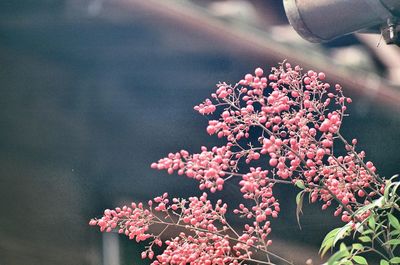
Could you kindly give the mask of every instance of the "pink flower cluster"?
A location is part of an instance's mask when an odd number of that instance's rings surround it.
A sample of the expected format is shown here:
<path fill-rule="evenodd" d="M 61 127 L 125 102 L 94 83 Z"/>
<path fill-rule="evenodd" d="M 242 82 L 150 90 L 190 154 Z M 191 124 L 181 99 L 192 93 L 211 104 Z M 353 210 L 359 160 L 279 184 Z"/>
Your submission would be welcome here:
<path fill-rule="evenodd" d="M 154 258 L 153 245 L 161 246 L 165 242 L 165 251 L 156 257 L 152 264 L 242 264 L 247 261 L 254 262 L 253 250 L 269 255 L 268 246 L 273 243 L 268 237 L 271 231 L 269 218 L 277 218 L 280 211 L 280 204 L 273 194 L 273 189 L 280 184 L 295 185 L 308 193 L 312 202 L 321 201 L 323 210 L 333 204 L 336 208 L 334 215 L 339 217 L 345 222 L 359 222 L 368 217 L 369 211 L 356 215 L 357 210 L 383 193 L 384 185 L 371 161 L 364 162 L 365 153 L 356 151 L 357 140 L 353 139 L 350 143 L 341 135 L 340 131 L 350 98 L 344 96 L 340 85 L 332 86 L 325 81 L 325 74 L 310 70 L 304 74 L 299 66 L 292 67 L 289 63 L 282 63 L 266 77 L 262 68 L 257 68 L 253 74 L 247 74 L 237 84 L 218 83 L 216 92 L 194 109 L 204 116 L 219 112 L 217 119 L 209 120 L 206 132 L 227 140 L 226 145 L 209 149 L 202 147 L 200 153 L 191 154 L 184 150 L 170 154 L 150 166 L 155 169 L 165 170 L 170 174 L 175 172 L 198 181 L 200 190 L 208 189 L 213 193 L 223 189 L 225 182 L 234 177 L 240 178 L 238 189 L 247 203 L 239 203 L 233 212 L 249 221 L 244 226 L 241 232 L 237 232 L 226 220 L 227 205 L 218 200 L 214 206 L 207 198 L 207 194 L 187 200 L 174 198 L 171 203 L 166 194 L 148 202 L 148 206 L 134 204 L 113 210 L 105 210 L 103 218 L 90 220 L 90 224 L 99 226 L 101 231 L 111 232 L 115 229 L 136 241 L 151 240 L 148 249 L 142 253 L 142 258 Z M 164 241 L 163 232 L 171 227 L 182 231 L 174 238 Z M 258 167 L 249 167 L 248 172 L 238 173 L 242 161 L 251 165 L 256 161 Z M 159 235 L 148 232 L 152 226 L 164 226 Z M 337 146 L 343 147 L 345 155 L 335 155 Z"/>
<path fill-rule="evenodd" d="M 163 253 L 157 257 L 157 260 L 152 263 L 153 265 L 183 264 L 202 265 L 206 264 L 210 265 L 214 264 L 219 265 L 230 264 L 235 265 L 240 264 L 240 259 L 247 259 L 248 255 L 241 255 L 239 251 L 239 256 L 232 256 L 232 248 L 229 239 L 215 234 L 203 232 L 196 232 L 194 236 L 189 235 L 189 236 L 184 233 L 180 233 L 178 237 L 165 241 L 167 246 Z"/>
<path fill-rule="evenodd" d="M 147 209 L 144 208 L 142 203 L 137 204 L 132 202 L 131 207 L 123 206 L 122 208 L 118 207 L 113 210 L 106 209 L 102 218 L 98 219 L 94 219 L 90 220 L 89 224 L 93 226 L 99 226 L 101 232 L 110 232 L 114 229 L 118 229 L 118 233 L 124 234 L 130 238 L 128 239 L 134 239 L 138 242 L 146 240 L 153 236 L 147 233 L 149 226 L 153 224 L 154 215 Z"/>
<path fill-rule="evenodd" d="M 227 145 L 217 149 L 226 151 L 224 156 L 215 154 L 216 147 L 205 155 L 204 147 L 202 154 L 193 154 L 194 163 L 190 154 L 188 162 L 179 161 L 176 156 L 163 159 L 152 165 L 153 168 L 166 169 L 171 173 L 175 169 L 179 169 L 178 173 L 184 173 L 193 178 L 193 165 L 195 165 L 196 179 L 200 181 L 200 188 L 209 188 L 213 192 L 223 188 L 222 183 L 233 175 L 237 176 L 239 160 L 243 158 L 247 164 L 257 160 L 266 161 L 265 166 L 271 168 L 272 175 L 292 183 L 301 180 L 310 194 L 312 201 L 323 200 L 323 210 L 331 204 L 332 200 L 341 200 L 334 215 L 342 214 L 342 220 L 351 221 L 350 214 L 379 192 L 382 187 L 374 167 L 370 167 L 371 162 L 364 163 L 364 152 L 357 153 L 355 149 L 356 139 L 350 145 L 339 132 L 347 108 L 346 104 L 351 103 L 351 99 L 344 96 L 340 85 L 331 86 L 325 79 L 325 74 L 310 70 L 303 74 L 299 66 L 292 67 L 289 63 L 283 63 L 277 68 L 273 68 L 267 79 L 261 67 L 256 69 L 254 75 L 248 74 L 234 86 L 223 83 L 218 84 L 216 93 L 212 93 L 212 100 L 208 99 L 194 108 L 203 115 L 210 114 L 220 107 L 220 118 L 210 120 L 207 127 L 207 133 L 216 134 L 219 138 L 226 137 Z M 341 141 L 348 153 L 343 157 L 334 155 L 334 143 Z M 248 141 L 252 128 L 258 128 L 258 143 Z M 204 111 L 205 106 L 214 111 Z M 175 159 L 175 163 L 171 163 L 171 159 Z M 216 184 L 217 180 L 221 185 Z"/>
<path fill-rule="evenodd" d="M 207 200 L 207 195 L 205 192 L 200 198 L 194 197 L 190 197 L 188 206 L 184 208 L 180 207 L 182 211 L 181 212 L 181 217 L 183 222 L 187 224 L 207 230 L 211 232 L 217 231 L 219 229 L 213 224 L 217 219 L 222 225 L 226 223 L 224 216 L 227 210 L 227 204 L 222 204 L 222 200 L 218 200 L 214 208 L 209 200 Z M 175 199 L 174 203 L 171 207 L 174 211 L 179 208 L 179 200 Z"/>
<path fill-rule="evenodd" d="M 202 153 L 190 155 L 187 151 L 183 150 L 175 154 L 171 153 L 165 158 L 159 160 L 158 163 L 153 163 L 150 167 L 161 170 L 163 169 L 167 170 L 170 175 L 175 171 L 180 175 L 184 174 L 188 177 L 198 180 L 200 184 L 199 188 L 202 190 L 206 188 L 214 192 L 223 188 L 225 172 L 233 170 L 236 166 L 236 164 L 232 159 L 232 155 L 229 145 L 221 147 L 213 147 L 210 151 L 205 147 L 201 148 Z"/>
<path fill-rule="evenodd" d="M 152 264 L 239 264 L 239 261 L 249 259 L 250 252 L 246 244 L 248 236 L 230 237 L 223 233 L 229 230 L 225 216 L 228 207 L 219 200 L 214 206 L 208 198 L 206 193 L 199 197 L 190 197 L 187 201 L 183 199 L 173 198 L 171 203 L 166 193 L 148 202 L 146 207 L 141 203 L 133 203 L 129 206 L 118 207 L 113 210 L 106 209 L 101 219 L 93 219 L 88 223 L 92 226 L 98 226 L 102 232 L 111 232 L 116 231 L 138 241 L 150 240 L 150 244 L 142 254 L 142 258 L 154 259 L 153 246 L 163 246 L 162 235 L 168 228 L 188 230 L 189 232 L 180 232 L 179 236 L 165 242 L 166 247 L 162 254 L 157 256 Z M 157 230 L 157 226 L 164 227 L 159 234 L 148 233 L 149 229 Z"/>

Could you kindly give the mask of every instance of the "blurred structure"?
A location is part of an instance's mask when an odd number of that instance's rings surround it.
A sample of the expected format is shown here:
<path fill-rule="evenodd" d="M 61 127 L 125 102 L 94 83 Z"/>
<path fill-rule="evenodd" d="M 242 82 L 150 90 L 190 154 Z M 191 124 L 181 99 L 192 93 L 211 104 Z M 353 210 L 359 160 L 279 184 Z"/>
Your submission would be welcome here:
<path fill-rule="evenodd" d="M 378 1 L 362 0 L 321 0 L 317 2 L 310 0 L 284 0 L 285 10 L 290 23 L 299 34 L 304 38 L 312 42 L 319 42 L 328 41 L 341 36 L 358 31 L 361 32 L 380 33 L 387 44 L 395 44 L 400 46 L 400 25 L 398 21 L 400 17 L 400 3 L 396 0 L 382 0 Z"/>
<path fill-rule="evenodd" d="M 144 200 L 168 190 L 171 195 L 186 196 L 196 189 L 196 183 L 178 176 L 169 176 L 149 169 L 150 163 L 170 152 L 184 147 L 194 152 L 202 145 L 215 145 L 219 142 L 205 133 L 206 120 L 192 111 L 193 106 L 208 96 L 218 81 L 233 82 L 257 66 L 268 68 L 285 59 L 295 64 L 325 72 L 330 79 L 343 85 L 347 93 L 355 99 L 350 111 L 351 118 L 345 122 L 343 130 L 348 137 L 357 137 L 361 146 L 375 163 L 381 175 L 390 176 L 398 172 L 400 157 L 398 152 L 400 120 L 399 50 L 382 42 L 378 48 L 379 37 L 363 35 L 348 36 L 323 45 L 311 44 L 301 39 L 288 24 L 281 1 L 123 0 L 43 0 L 39 1 L 4 1 L 0 3 L 0 83 L 2 94 L 0 100 L 0 170 L 1 174 L 0 263 L 10 265 L 141 264 L 136 245 L 123 238 L 105 237 L 87 225 L 88 220 L 103 210 L 133 200 Z M 284 188 L 281 193 L 283 211 L 279 220 L 273 224 L 277 239 L 274 244 L 276 251 L 300 264 L 311 256 L 318 265 L 316 248 L 325 232 L 336 224 L 329 213 L 321 215 L 317 205 L 306 206 L 302 222 L 303 230 L 299 231 L 295 218 L 294 192 Z M 235 188 L 232 184 L 223 195 L 226 200 L 235 200 Z"/>

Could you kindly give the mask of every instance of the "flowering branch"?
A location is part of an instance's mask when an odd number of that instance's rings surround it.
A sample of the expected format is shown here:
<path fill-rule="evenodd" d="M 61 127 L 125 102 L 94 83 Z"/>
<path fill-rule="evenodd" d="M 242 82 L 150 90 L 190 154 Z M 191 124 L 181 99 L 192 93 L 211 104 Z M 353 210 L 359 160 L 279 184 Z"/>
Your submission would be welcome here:
<path fill-rule="evenodd" d="M 359 254 L 371 252 L 391 261 L 395 258 L 394 249 L 388 242 L 393 243 L 393 235 L 400 242 L 398 234 L 391 234 L 390 228 L 398 228 L 393 214 L 381 210 L 387 202 L 398 211 L 399 207 L 393 184 L 380 177 L 371 161 L 365 161 L 365 151 L 356 151 L 357 140 L 347 141 L 340 132 L 350 98 L 344 96 L 341 85 L 332 86 L 325 81 L 325 74 L 310 70 L 304 73 L 300 67 L 285 62 L 272 69 L 267 78 L 261 68 L 257 68 L 253 74 L 248 74 L 236 84 L 219 83 L 214 94 L 193 109 L 204 115 L 218 114 L 218 118 L 209 120 L 206 132 L 226 140 L 225 146 L 201 147 L 200 153 L 191 154 L 185 150 L 170 154 L 150 166 L 155 169 L 165 170 L 170 174 L 176 172 L 199 182 L 199 189 L 214 193 L 223 189 L 225 182 L 234 177 L 240 178 L 239 190 L 247 204 L 240 203 L 233 213 L 250 221 L 238 233 L 224 217 L 228 207 L 219 200 L 214 207 L 204 193 L 200 198 L 174 199 L 170 205 L 166 194 L 149 202 L 147 210 L 141 204 L 111 211 L 106 209 L 103 218 L 91 220 L 90 224 L 99 226 L 101 231 L 109 232 L 116 229 L 137 241 L 150 240 L 150 244 L 141 257 L 154 259 L 153 245 L 162 245 L 163 235 L 170 228 L 186 230 L 176 237 L 165 241 L 165 251 L 156 257 L 152 264 L 244 264 L 248 262 L 272 265 L 271 258 L 290 264 L 291 262 L 270 252 L 267 248 L 273 243 L 268 237 L 271 231 L 269 218 L 278 218 L 280 206 L 273 193 L 275 185 L 284 184 L 295 185 L 302 190 L 299 195 L 309 194 L 311 202 L 321 201 L 323 211 L 332 205 L 336 208 L 334 214 L 347 224 L 340 231 L 342 237 L 351 231 L 361 234 L 371 229 L 371 220 L 391 219 L 390 224 L 381 223 L 370 240 L 371 245 L 346 252 L 346 260 L 360 261 Z M 323 242 L 322 255 L 339 240 L 330 233 Z M 336 156 L 334 146 L 337 141 L 343 142 L 345 155 Z M 147 232 L 154 224 L 165 227 L 156 235 Z M 240 174 L 242 162 L 250 165 L 248 171 Z M 262 261 L 254 257 L 254 253 L 264 253 L 266 260 Z M 160 218 L 155 212 L 164 215 Z M 389 194 L 395 197 L 389 200 Z"/>
<path fill-rule="evenodd" d="M 102 218 L 90 220 L 90 225 L 99 226 L 101 231 L 110 232 L 118 228 L 118 232 L 138 241 L 150 241 L 147 250 L 142 253 L 142 258 L 154 259 L 153 245 L 163 246 L 162 236 L 169 228 L 180 229 L 187 232 L 180 232 L 178 236 L 170 240 L 165 241 L 166 249 L 152 264 L 156 265 L 161 264 L 212 264 L 240 264 L 244 261 L 249 261 L 273 265 L 271 261 L 261 261 L 254 258 L 252 249 L 290 264 L 293 263 L 267 250 L 267 245 L 260 246 L 255 243 L 259 240 L 251 234 L 255 233 L 250 226 L 246 226 L 246 231 L 240 235 L 226 222 L 225 214 L 228 206 L 219 200 L 214 207 L 208 199 L 205 192 L 200 198 L 192 197 L 187 200 L 174 198 L 171 205 L 166 192 L 163 196 L 159 196 L 148 202 L 147 208 L 141 203 L 137 204 L 132 203 L 131 207 L 126 206 L 112 210 L 106 209 Z M 164 227 L 160 233 L 156 234 L 148 232 L 158 224 Z M 268 229 L 270 222 L 264 225 Z"/>

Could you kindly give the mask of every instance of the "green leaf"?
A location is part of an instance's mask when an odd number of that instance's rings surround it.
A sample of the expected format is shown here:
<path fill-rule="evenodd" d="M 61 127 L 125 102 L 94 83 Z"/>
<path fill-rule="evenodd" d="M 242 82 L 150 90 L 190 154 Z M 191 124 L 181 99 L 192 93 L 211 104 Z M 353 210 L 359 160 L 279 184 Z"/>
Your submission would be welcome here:
<path fill-rule="evenodd" d="M 395 229 L 400 230 L 400 224 L 397 218 L 391 214 L 389 212 L 388 216 L 389 224 L 390 222 L 391 226 L 393 226 Z"/>
<path fill-rule="evenodd" d="M 382 259 L 380 262 L 380 265 L 389 265 L 389 262 L 387 261 Z"/>
<path fill-rule="evenodd" d="M 391 180 L 387 180 L 385 184 L 384 195 L 385 200 L 387 201 L 389 200 L 389 196 L 390 188 L 392 184 Z"/>
<path fill-rule="evenodd" d="M 394 175 L 394 176 L 389 179 L 391 180 L 387 180 L 385 184 L 384 197 L 386 201 L 393 201 L 394 198 L 398 196 L 394 196 L 396 193 L 396 191 L 399 187 L 400 183 L 399 181 L 395 182 L 392 182 L 393 180 L 399 176 L 400 175 Z"/>
<path fill-rule="evenodd" d="M 303 181 L 301 180 L 297 180 L 295 183 L 296 186 L 301 189 L 305 189 L 305 186 Z"/>
<path fill-rule="evenodd" d="M 352 243 L 352 249 L 356 250 L 360 250 L 364 249 L 364 246 L 362 244 L 358 243 L 354 243 L 353 245 Z"/>
<path fill-rule="evenodd" d="M 353 259 L 357 264 L 366 265 L 369 263 L 367 261 L 364 257 L 360 256 L 353 256 Z"/>
<path fill-rule="evenodd" d="M 396 264 L 400 263 L 400 257 L 395 257 L 391 259 L 390 258 L 390 263 Z"/>
<path fill-rule="evenodd" d="M 329 258 L 328 263 L 328 265 L 334 265 L 336 261 L 340 260 L 342 258 L 347 256 L 348 255 L 348 251 L 347 250 L 345 251 L 339 251 L 337 252 Z"/>
<path fill-rule="evenodd" d="M 332 247 L 333 240 L 332 238 L 331 242 L 332 241 L 330 244 L 326 244 L 323 248 L 321 247 L 320 251 L 319 251 L 321 255 L 321 258 L 325 255 L 328 250 Z"/>
<path fill-rule="evenodd" d="M 370 229 L 366 230 L 361 233 L 364 235 L 366 235 L 374 233 L 374 231 Z"/>
<path fill-rule="evenodd" d="M 348 250 L 346 245 L 344 245 L 346 244 L 342 242 L 340 245 L 340 246 L 339 250 L 342 251 L 347 251 L 348 255 L 350 254 Z"/>
<path fill-rule="evenodd" d="M 333 246 L 335 246 L 338 240 L 342 239 L 346 236 L 348 232 L 351 228 L 350 224 L 346 224 L 346 225 L 341 228 L 340 228 L 335 237 L 333 242 Z"/>
<path fill-rule="evenodd" d="M 399 245 L 400 243 L 400 239 L 393 239 L 391 240 L 390 240 L 384 243 L 385 245 L 389 244 L 390 245 Z"/>
<path fill-rule="evenodd" d="M 296 214 L 297 222 L 299 226 L 300 230 L 301 229 L 300 218 L 300 214 L 302 214 L 302 210 L 304 194 L 305 191 L 304 190 L 300 192 L 299 192 L 296 197 L 296 206 L 297 204 L 296 210 Z"/>
<path fill-rule="evenodd" d="M 392 236 L 396 236 L 400 234 L 400 230 L 394 230 L 390 232 L 391 237 Z"/>
<path fill-rule="evenodd" d="M 321 255 L 322 258 L 328 250 L 333 246 L 334 239 L 341 228 L 339 227 L 340 228 L 336 228 L 329 232 L 325 237 L 321 245 L 319 252 Z"/>
<path fill-rule="evenodd" d="M 370 237 L 368 236 L 361 236 L 363 237 L 359 237 L 359 240 L 362 242 L 366 243 L 367 242 L 371 242 L 372 241 Z"/>
<path fill-rule="evenodd" d="M 368 226 L 373 230 L 375 230 L 376 224 L 376 222 L 374 216 L 370 216 L 368 219 Z"/>
<path fill-rule="evenodd" d="M 358 214 L 362 214 L 376 207 L 381 208 L 384 204 L 385 200 L 384 196 L 381 197 L 375 200 L 371 203 L 362 207 L 355 212 Z"/>

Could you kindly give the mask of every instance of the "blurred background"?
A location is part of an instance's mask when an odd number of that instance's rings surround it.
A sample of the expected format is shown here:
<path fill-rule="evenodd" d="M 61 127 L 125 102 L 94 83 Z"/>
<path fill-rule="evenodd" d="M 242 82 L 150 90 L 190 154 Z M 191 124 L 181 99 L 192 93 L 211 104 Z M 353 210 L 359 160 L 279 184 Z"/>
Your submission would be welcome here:
<path fill-rule="evenodd" d="M 351 117 L 344 122 L 343 133 L 349 138 L 358 137 L 359 145 L 376 165 L 381 175 L 389 177 L 399 172 L 400 114 L 400 48 L 386 45 L 378 35 L 352 34 L 324 44 L 312 44 L 302 40 L 288 24 L 281 1 L 236 0 L 218 1 L 192 0 L 34 0 L 18 1 L 0 0 L 0 233 L 0 265 L 98 265 L 149 264 L 139 259 L 140 246 L 114 234 L 103 235 L 88 225 L 89 218 L 100 216 L 104 209 L 139 200 L 146 200 L 167 191 L 174 196 L 200 195 L 197 184 L 185 178 L 151 170 L 149 165 L 169 152 L 185 148 L 190 151 L 198 151 L 201 145 L 211 146 L 221 142 L 205 133 L 207 120 L 193 111 L 194 106 L 210 95 L 218 81 L 236 82 L 245 74 L 260 66 L 267 70 L 283 60 L 319 71 L 325 71 L 330 81 L 341 83 L 347 94 L 354 98 L 349 112 Z M 273 224 L 274 251 L 302 265 L 310 257 L 318 264 L 318 247 L 325 233 L 340 223 L 331 216 L 331 210 L 321 213 L 319 204 L 305 204 L 301 221 L 303 230 L 298 229 L 295 216 L 295 191 L 284 187 L 277 196 L 282 204 L 282 214 Z M 230 185 L 222 195 L 226 201 L 235 201 L 235 185 Z"/>

